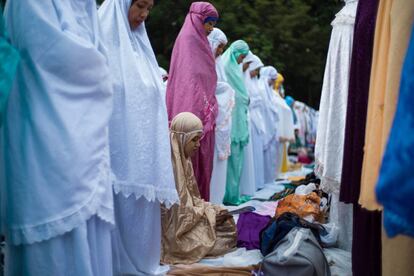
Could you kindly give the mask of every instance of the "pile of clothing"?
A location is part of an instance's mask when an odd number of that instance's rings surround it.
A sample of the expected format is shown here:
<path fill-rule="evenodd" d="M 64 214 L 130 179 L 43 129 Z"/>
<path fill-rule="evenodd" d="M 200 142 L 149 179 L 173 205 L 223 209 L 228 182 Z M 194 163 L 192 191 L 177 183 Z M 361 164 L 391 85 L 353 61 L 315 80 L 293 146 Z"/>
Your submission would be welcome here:
<path fill-rule="evenodd" d="M 259 276 L 262 271 L 266 275 L 285 275 L 282 273 L 294 273 L 294 275 L 330 275 L 329 265 L 322 248 L 335 247 L 338 236 L 338 227 L 331 223 L 325 223 L 328 210 L 328 195 L 319 189 L 320 181 L 313 172 L 303 177 L 292 177 L 285 183 L 281 184 L 285 189 L 272 195 L 267 201 L 276 203 L 273 215 L 265 215 L 259 214 L 250 208 L 243 207 L 237 221 L 238 238 L 237 246 L 250 250 L 259 249 L 264 257 L 258 270 Z"/>

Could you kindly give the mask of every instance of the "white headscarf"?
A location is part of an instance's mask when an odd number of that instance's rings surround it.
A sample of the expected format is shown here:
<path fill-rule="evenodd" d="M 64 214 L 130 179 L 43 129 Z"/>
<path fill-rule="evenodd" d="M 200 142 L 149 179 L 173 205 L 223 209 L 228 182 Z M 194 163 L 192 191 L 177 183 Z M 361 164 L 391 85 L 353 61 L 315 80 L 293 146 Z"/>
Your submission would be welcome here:
<path fill-rule="evenodd" d="M 2 221 L 8 243 L 15 245 L 30 244 L 50 239 L 68 232 L 83 224 L 94 215 L 113 223 L 113 204 L 109 163 L 108 137 L 107 128 L 112 109 L 112 89 L 107 59 L 100 39 L 95 0 L 75 1 L 49 0 L 45 1 L 20 0 L 7 2 L 5 10 L 6 27 L 14 46 L 24 54 L 16 74 L 15 84 L 10 94 L 6 119 L 3 130 L 1 142 L 2 156 L 0 172 L 6 174 L 6 181 L 1 180 Z M 30 19 L 30 29 L 26 21 Z"/>
<path fill-rule="evenodd" d="M 265 150 L 269 146 L 273 139 L 277 137 L 277 123 L 279 120 L 275 98 L 276 95 L 274 94 L 272 85 L 269 84 L 269 80 L 275 80 L 277 77 L 277 70 L 271 66 L 261 67 L 260 74 L 260 79 L 261 95 L 264 97 L 266 114 L 264 119 L 265 119 L 266 132 L 264 136 L 264 142 Z"/>
<path fill-rule="evenodd" d="M 128 21 L 128 13 L 132 0 L 105 0 L 98 12 L 104 40 L 108 49 L 109 62 L 114 82 L 114 110 L 110 124 L 111 167 L 116 177 L 114 188 L 116 192 L 120 192 L 127 196 L 133 194 L 137 198 L 143 196 L 149 201 L 157 201 L 169 205 L 178 201 L 174 180 L 170 152 L 168 120 L 165 99 L 165 87 L 162 82 L 162 76 L 147 34 L 144 22 L 132 31 Z"/>
<path fill-rule="evenodd" d="M 214 28 L 212 32 L 209 34 L 208 39 L 211 48 L 214 56 L 215 56 L 216 52 L 217 49 L 220 44 L 225 44 L 225 46 L 228 42 L 228 40 L 224 32 L 217 28 Z M 216 70 L 218 78 L 218 81 L 227 82 L 227 78 L 224 69 L 223 64 L 222 66 L 221 56 L 220 56 L 216 58 Z"/>
<path fill-rule="evenodd" d="M 208 35 L 208 40 L 214 56 L 216 55 L 216 51 L 219 46 L 219 45 L 224 44 L 225 46 L 228 42 L 228 40 L 224 32 L 217 28 L 214 28 L 212 32 Z"/>
<path fill-rule="evenodd" d="M 249 63 L 253 62 L 255 58 L 254 59 L 254 55 L 250 50 L 244 59 L 243 62 L 243 64 L 248 63 Z"/>
<path fill-rule="evenodd" d="M 227 82 L 227 80 L 221 60 L 221 56 L 216 58 L 216 68 L 218 77 L 218 81 L 216 91 L 216 96 L 219 109 L 216 121 L 216 129 L 215 138 L 216 150 L 217 150 L 219 159 L 224 160 L 228 158 L 231 152 L 230 148 L 231 144 L 231 134 L 232 112 L 235 101 L 235 93 L 232 87 Z M 208 37 L 209 43 L 214 55 L 219 45 L 228 43 L 226 35 L 219 28 L 215 28 Z"/>

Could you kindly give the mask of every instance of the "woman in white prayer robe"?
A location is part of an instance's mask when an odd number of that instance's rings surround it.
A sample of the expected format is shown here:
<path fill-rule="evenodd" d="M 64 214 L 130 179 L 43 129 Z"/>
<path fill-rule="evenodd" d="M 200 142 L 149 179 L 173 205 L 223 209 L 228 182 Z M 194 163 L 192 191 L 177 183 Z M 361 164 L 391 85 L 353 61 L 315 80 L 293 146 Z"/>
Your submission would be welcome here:
<path fill-rule="evenodd" d="M 249 140 L 244 151 L 243 169 L 240 180 L 240 191 L 242 195 L 254 196 L 256 189 L 255 178 L 256 180 L 254 169 L 255 168 L 254 161 L 253 144 L 251 138 L 252 133 L 251 122 L 250 106 L 249 104 L 248 118 Z M 241 65 L 243 69 L 243 73 L 246 89 L 250 98 L 250 92 L 248 91 L 248 87 L 246 81 L 249 76 L 250 79 L 250 74 L 248 69 L 250 65 L 253 61 L 254 57 L 253 53 L 250 50 L 248 54 Z"/>
<path fill-rule="evenodd" d="M 157 275 L 166 274 L 168 266 L 160 266 L 161 246 L 161 204 L 168 206 L 178 202 L 172 167 L 167 113 L 165 101 L 165 88 L 159 68 L 145 28 L 145 21 L 153 5 L 153 0 L 105 0 L 98 12 L 104 39 L 108 51 L 109 61 L 114 83 L 114 110 L 109 126 L 111 165 L 114 175 L 114 200 L 116 227 L 112 235 L 114 275 Z"/>
<path fill-rule="evenodd" d="M 277 161 L 277 174 L 280 174 L 282 169 L 282 164 L 284 151 L 290 141 L 294 141 L 295 137 L 294 130 L 294 124 L 293 119 L 292 112 L 290 108 L 282 97 L 279 91 L 274 90 L 275 94 L 275 102 L 277 106 L 279 118 L 278 127 L 278 138 Z"/>
<path fill-rule="evenodd" d="M 255 189 L 258 190 L 263 188 L 265 183 L 264 179 L 264 175 L 263 136 L 265 132 L 264 115 L 265 102 L 261 94 L 261 91 L 259 85 L 259 80 L 258 76 L 260 71 L 260 68 L 264 66 L 260 58 L 253 54 L 252 60 L 245 74 L 245 82 L 250 98 L 249 112 L 250 118 L 250 130 L 251 128 L 250 142 L 252 143 L 255 185 Z"/>
<path fill-rule="evenodd" d="M 106 55 L 100 37 L 95 1 L 8 0 L 5 9 L 5 22 L 12 43 L 21 53 L 21 62 L 17 70 L 15 82 L 11 91 L 1 136 L 1 183 L 0 190 L 1 212 L 1 229 L 6 239 L 5 275 L 96 275 L 112 275 L 112 265 L 110 228 L 114 222 L 107 128 L 112 109 L 112 89 Z"/>
<path fill-rule="evenodd" d="M 219 28 L 214 28 L 208 37 L 209 42 L 215 58 L 216 58 L 216 69 L 218 77 L 218 81 L 216 91 L 216 96 L 218 104 L 218 115 L 216 119 L 215 146 L 215 153 L 210 188 L 210 202 L 216 204 L 222 204 L 224 197 L 226 185 L 227 167 L 227 160 L 231 152 L 231 135 L 232 113 L 234 102 L 235 93 L 232 87 L 227 82 L 223 66 L 221 62 L 221 55 L 228 42 L 226 35 Z"/>
<path fill-rule="evenodd" d="M 279 117 L 276 104 L 275 97 L 276 97 L 273 91 L 273 84 L 277 77 L 277 70 L 271 66 L 261 67 L 260 74 L 260 85 L 261 89 L 266 105 L 266 112 L 264 118 L 266 130 L 264 136 L 264 171 L 265 183 L 270 183 L 274 181 L 276 177 L 277 164 L 278 132 L 278 125 Z"/>

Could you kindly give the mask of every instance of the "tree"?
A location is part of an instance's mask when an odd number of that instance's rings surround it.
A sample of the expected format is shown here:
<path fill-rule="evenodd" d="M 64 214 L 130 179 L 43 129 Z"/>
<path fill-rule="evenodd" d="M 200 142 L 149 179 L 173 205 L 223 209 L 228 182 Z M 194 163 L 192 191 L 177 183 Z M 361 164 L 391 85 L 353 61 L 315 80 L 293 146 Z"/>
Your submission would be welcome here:
<path fill-rule="evenodd" d="M 284 76 L 286 93 L 318 109 L 331 28 L 330 23 L 343 4 L 340 0 L 231 0 L 210 0 L 220 13 L 220 21 L 218 25 L 227 35 L 230 42 L 239 39 L 243 39 L 248 42 L 253 52 L 262 58 L 265 64 L 274 65 Z M 163 67 L 168 69 L 173 45 L 183 23 L 190 5 L 195 0 L 155 0 L 155 5 L 147 22 L 148 32 L 159 63 Z M 0 4 L 4 4 L 7 0 L 1 0 Z M 98 5 L 104 0 L 97 0 Z"/>
<path fill-rule="evenodd" d="M 230 42 L 240 39 L 245 40 L 250 46 L 253 52 L 263 59 L 263 63 L 275 66 L 285 77 L 285 89 L 288 94 L 318 109 L 325 64 L 331 29 L 330 23 L 333 19 L 336 12 L 341 8 L 342 4 L 336 0 L 328 0 L 322 1 L 312 0 L 215 0 L 210 2 L 216 7 L 220 14 L 220 20 L 218 25 L 227 35 Z M 169 0 L 158 0 L 155 5 L 147 22 L 148 32 L 159 62 L 161 66 L 168 69 L 171 54 L 175 39 L 180 30 L 192 1 L 188 0 L 173 1 Z"/>

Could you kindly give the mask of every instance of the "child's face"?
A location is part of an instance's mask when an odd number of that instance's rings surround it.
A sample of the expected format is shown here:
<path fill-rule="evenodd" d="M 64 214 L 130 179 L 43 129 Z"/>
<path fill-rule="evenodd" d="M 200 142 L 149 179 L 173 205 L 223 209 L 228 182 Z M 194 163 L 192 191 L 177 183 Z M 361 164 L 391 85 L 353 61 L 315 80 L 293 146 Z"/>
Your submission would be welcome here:
<path fill-rule="evenodd" d="M 211 21 L 204 23 L 204 29 L 207 37 L 212 31 L 213 31 L 214 27 L 215 26 L 217 22 L 215 21 Z"/>
<path fill-rule="evenodd" d="M 128 12 L 128 19 L 130 27 L 133 31 L 135 29 L 144 22 L 147 18 L 154 4 L 153 0 L 133 0 Z"/>
<path fill-rule="evenodd" d="M 222 43 L 217 47 L 215 55 L 216 58 L 220 56 L 224 51 L 224 49 L 226 45 L 227 44 Z"/>
<path fill-rule="evenodd" d="M 194 156 L 194 155 L 200 147 L 200 142 L 202 134 L 200 133 L 199 133 L 186 143 L 185 148 L 184 146 L 184 151 L 186 158 L 190 158 L 190 157 Z"/>

